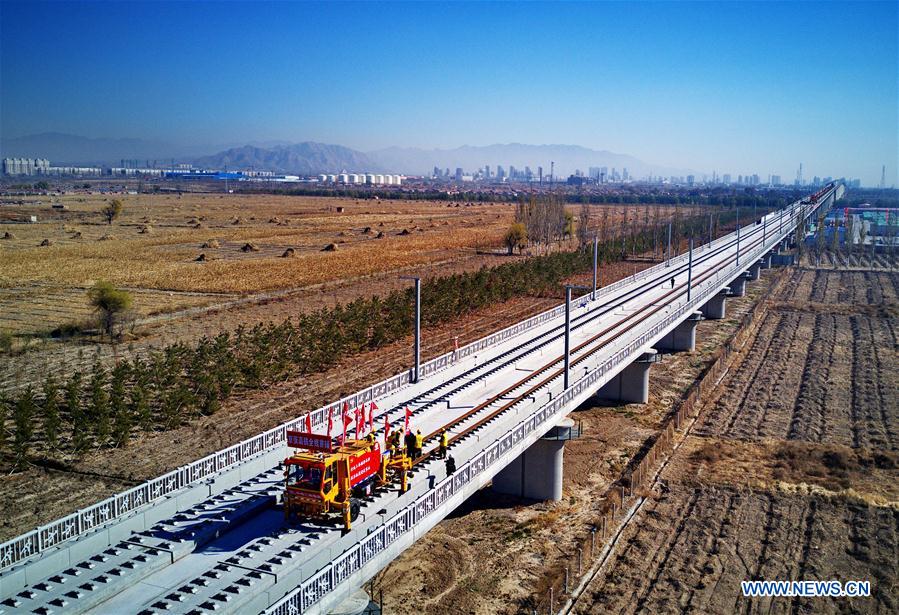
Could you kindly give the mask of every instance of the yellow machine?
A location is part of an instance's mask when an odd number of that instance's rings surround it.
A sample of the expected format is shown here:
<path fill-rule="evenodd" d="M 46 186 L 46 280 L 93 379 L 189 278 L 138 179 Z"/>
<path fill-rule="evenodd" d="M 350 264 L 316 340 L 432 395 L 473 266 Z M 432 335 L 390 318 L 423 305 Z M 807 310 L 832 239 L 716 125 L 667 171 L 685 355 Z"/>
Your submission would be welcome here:
<path fill-rule="evenodd" d="M 293 515 L 311 517 L 327 515 L 334 512 L 342 512 L 345 528 L 349 530 L 360 509 L 358 498 L 368 494 L 370 490 L 389 484 L 394 479 L 399 478 L 401 493 L 407 489 L 407 473 L 411 468 L 411 459 L 395 450 L 392 455 L 383 455 L 378 442 L 371 440 L 348 440 L 341 446 L 332 449 L 329 437 L 325 444 L 320 435 L 289 432 L 288 442 L 291 446 L 304 447 L 285 460 L 284 512 L 287 519 Z"/>

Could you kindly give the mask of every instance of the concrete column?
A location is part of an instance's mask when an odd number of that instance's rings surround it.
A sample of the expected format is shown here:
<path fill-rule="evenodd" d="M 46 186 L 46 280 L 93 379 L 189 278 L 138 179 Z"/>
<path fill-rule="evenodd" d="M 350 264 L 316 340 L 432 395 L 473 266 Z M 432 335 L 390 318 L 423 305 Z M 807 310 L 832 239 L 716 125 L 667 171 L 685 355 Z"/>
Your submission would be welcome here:
<path fill-rule="evenodd" d="M 792 266 L 795 262 L 795 255 L 791 253 L 787 253 L 783 254 L 778 254 L 773 256 L 771 260 L 773 267 L 788 266 Z"/>
<path fill-rule="evenodd" d="M 750 266 L 748 273 L 748 281 L 758 281 L 760 278 L 760 272 L 763 262 L 759 261 Z"/>
<path fill-rule="evenodd" d="M 671 331 L 655 344 L 656 349 L 661 351 L 680 352 L 692 352 L 695 348 L 695 332 L 697 324 L 703 319 L 702 312 L 695 312 Z"/>
<path fill-rule="evenodd" d="M 704 317 L 711 320 L 724 318 L 725 314 L 727 291 L 723 291 L 708 300 L 700 309 L 701 312 Z"/>
<path fill-rule="evenodd" d="M 741 297 L 745 295 L 746 278 L 743 274 L 741 274 L 736 278 L 729 284 L 730 294 L 735 297 Z"/>
<path fill-rule="evenodd" d="M 654 349 L 650 349 L 600 388 L 596 395 L 598 399 L 629 403 L 635 403 L 644 404 L 648 402 L 649 394 L 649 369 L 651 364 L 659 360 L 658 352 Z"/>
<path fill-rule="evenodd" d="M 761 267 L 763 269 L 770 269 L 772 266 L 772 255 L 773 254 L 769 253 L 764 255 L 760 261 Z"/>
<path fill-rule="evenodd" d="M 564 443 L 570 438 L 570 432 L 574 425 L 573 419 L 565 418 L 497 474 L 492 480 L 492 489 L 496 492 L 523 498 L 545 501 L 546 500 L 558 501 L 562 499 Z"/>

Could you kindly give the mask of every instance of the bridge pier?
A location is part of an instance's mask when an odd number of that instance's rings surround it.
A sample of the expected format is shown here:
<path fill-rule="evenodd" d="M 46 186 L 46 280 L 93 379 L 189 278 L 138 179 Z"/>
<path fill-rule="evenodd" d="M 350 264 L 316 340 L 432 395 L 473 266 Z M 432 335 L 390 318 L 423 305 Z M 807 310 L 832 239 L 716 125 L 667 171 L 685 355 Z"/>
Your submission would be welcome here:
<path fill-rule="evenodd" d="M 760 271 L 762 267 L 762 263 L 763 262 L 759 261 L 750 266 L 748 273 L 748 281 L 758 281 L 760 278 Z"/>
<path fill-rule="evenodd" d="M 706 319 L 713 320 L 722 319 L 725 317 L 726 309 L 726 302 L 727 292 L 723 291 L 708 300 L 700 309 L 701 313 Z"/>
<path fill-rule="evenodd" d="M 597 399 L 629 403 L 645 404 L 649 401 L 649 371 L 651 364 L 659 361 L 660 357 L 656 349 L 650 349 L 626 367 L 608 382 L 600 388 L 596 395 Z"/>
<path fill-rule="evenodd" d="M 761 258 L 760 263 L 762 269 L 770 269 L 772 266 L 772 253 L 767 253 Z"/>
<path fill-rule="evenodd" d="M 729 284 L 730 294 L 735 297 L 742 297 L 745 295 L 746 277 L 742 274 L 741 274 L 736 278 Z"/>
<path fill-rule="evenodd" d="M 560 501 L 562 497 L 564 443 L 569 439 L 574 423 L 573 419 L 566 418 L 561 421 L 508 465 L 493 477 L 492 488 L 495 492 L 528 499 Z"/>
<path fill-rule="evenodd" d="M 791 266 L 795 264 L 795 255 L 791 253 L 785 253 L 783 254 L 777 254 L 772 257 L 772 266 L 774 267 Z"/>
<path fill-rule="evenodd" d="M 704 318 L 701 312 L 694 312 L 683 322 L 657 342 L 656 341 L 655 346 L 658 350 L 674 352 L 692 352 L 695 348 L 695 333 L 697 324 Z"/>

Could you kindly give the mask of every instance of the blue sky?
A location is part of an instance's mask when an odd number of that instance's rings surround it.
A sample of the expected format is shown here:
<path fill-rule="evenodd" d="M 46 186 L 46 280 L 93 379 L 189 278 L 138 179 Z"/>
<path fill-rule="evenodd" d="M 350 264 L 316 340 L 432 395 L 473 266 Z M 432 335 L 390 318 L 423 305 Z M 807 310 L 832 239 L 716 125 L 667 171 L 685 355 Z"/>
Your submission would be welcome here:
<path fill-rule="evenodd" d="M 3 137 L 54 131 L 97 137 L 140 137 L 182 143 L 216 144 L 268 140 L 314 140 L 368 150 L 387 146 L 450 147 L 508 142 L 573 144 L 631 154 L 651 163 L 700 171 L 777 173 L 792 178 L 801 160 L 808 175 L 859 176 L 869 184 L 879 181 L 881 163 L 888 166 L 888 183 L 897 183 L 897 80 L 897 2 L 757 3 L 324 3 L 0 2 L 0 126 Z"/>

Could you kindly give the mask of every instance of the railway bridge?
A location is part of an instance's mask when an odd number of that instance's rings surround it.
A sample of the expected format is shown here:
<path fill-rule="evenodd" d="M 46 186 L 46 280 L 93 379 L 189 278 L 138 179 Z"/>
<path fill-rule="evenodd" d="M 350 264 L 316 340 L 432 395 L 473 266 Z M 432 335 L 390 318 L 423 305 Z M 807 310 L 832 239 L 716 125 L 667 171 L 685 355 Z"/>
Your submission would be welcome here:
<path fill-rule="evenodd" d="M 541 499 L 561 498 L 563 446 L 570 423 L 565 417 L 592 396 L 637 403 L 646 402 L 651 367 L 659 352 L 693 350 L 698 321 L 725 317 L 727 298 L 740 295 L 792 240 L 796 225 L 843 196 L 843 184 L 836 184 L 741 227 L 734 232 L 420 365 L 417 376 L 407 371 L 308 414 L 314 432 L 325 433 L 330 410 L 376 402 L 375 425 L 402 426 L 410 409 L 412 426 L 432 435 L 445 426 L 457 468 L 449 476 L 443 461 L 433 458 L 436 437 L 425 442 L 425 458 L 415 467 L 406 493 L 384 489 L 367 497 L 351 530 L 321 520 L 286 524 L 277 504 L 283 483 L 282 461 L 288 454 L 286 431 L 304 429 L 306 415 L 41 527 L 0 545 L 0 613 L 328 613 L 475 492 L 491 484 L 495 490 Z"/>

